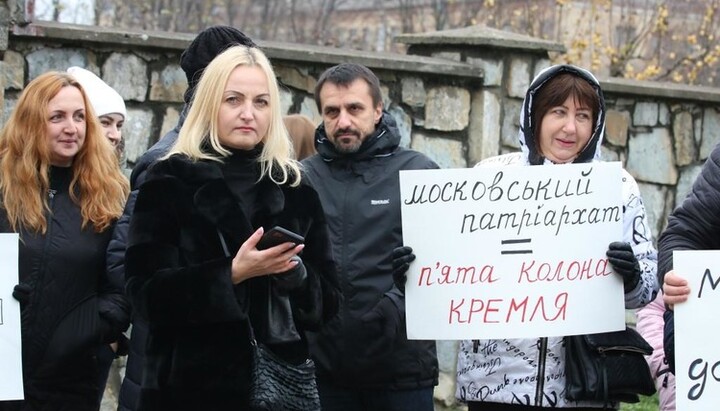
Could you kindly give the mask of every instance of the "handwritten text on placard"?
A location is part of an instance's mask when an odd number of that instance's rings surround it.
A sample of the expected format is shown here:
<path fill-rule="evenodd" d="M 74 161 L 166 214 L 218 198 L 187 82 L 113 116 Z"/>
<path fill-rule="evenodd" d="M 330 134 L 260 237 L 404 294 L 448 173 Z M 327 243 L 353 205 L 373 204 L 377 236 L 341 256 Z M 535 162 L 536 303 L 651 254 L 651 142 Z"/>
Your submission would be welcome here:
<path fill-rule="evenodd" d="M 691 411 L 716 410 L 720 400 L 720 353 L 712 342 L 718 339 L 717 322 L 720 305 L 720 251 L 675 251 L 673 255 L 673 264 L 676 273 L 687 280 L 691 291 L 688 301 L 675 305 L 675 319 L 676 403 L 677 411 Z"/>
<path fill-rule="evenodd" d="M 621 168 L 617 162 L 549 167 L 486 167 L 467 169 L 404 171 L 400 174 L 404 243 L 412 246 L 417 257 L 408 274 L 407 299 L 408 334 L 411 338 L 441 339 L 542 336 L 605 331 L 624 327 L 624 308 L 621 281 L 612 272 L 605 257 L 608 243 L 622 239 Z"/>

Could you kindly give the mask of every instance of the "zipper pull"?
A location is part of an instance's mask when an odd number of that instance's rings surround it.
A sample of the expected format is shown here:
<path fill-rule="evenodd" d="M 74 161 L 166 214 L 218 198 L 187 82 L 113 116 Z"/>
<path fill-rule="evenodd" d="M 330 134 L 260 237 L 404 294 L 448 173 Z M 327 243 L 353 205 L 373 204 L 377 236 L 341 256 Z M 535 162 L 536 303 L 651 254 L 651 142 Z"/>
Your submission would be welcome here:
<path fill-rule="evenodd" d="M 56 190 L 52 189 L 48 189 L 48 196 L 50 200 L 52 200 L 57 192 Z"/>

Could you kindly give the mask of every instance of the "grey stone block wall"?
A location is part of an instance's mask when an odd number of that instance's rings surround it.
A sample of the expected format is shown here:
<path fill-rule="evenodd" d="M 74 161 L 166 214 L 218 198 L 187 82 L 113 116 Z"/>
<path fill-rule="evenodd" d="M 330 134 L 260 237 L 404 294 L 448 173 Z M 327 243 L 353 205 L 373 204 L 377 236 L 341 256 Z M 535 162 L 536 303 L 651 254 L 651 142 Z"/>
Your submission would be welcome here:
<path fill-rule="evenodd" d="M 321 119 L 312 97 L 312 91 L 320 73 L 331 65 L 347 61 L 365 64 L 376 72 L 381 80 L 386 108 L 398 121 L 403 145 L 424 152 L 443 167 L 470 167 L 484 158 L 518 150 L 517 135 L 520 109 L 525 90 L 536 73 L 550 65 L 548 50 L 557 50 L 556 45 L 530 38 L 518 40 L 515 34 L 506 42 L 496 38 L 486 41 L 470 38 L 465 44 L 456 38 L 445 39 L 441 33 L 430 39 L 418 39 L 410 49 L 419 55 L 380 54 L 258 41 L 273 62 L 282 87 L 281 105 L 286 113 L 301 112 L 319 123 Z M 4 123 L 25 82 L 48 70 L 65 70 L 71 65 L 81 65 L 97 73 L 123 96 L 128 107 L 128 117 L 124 131 L 128 161 L 131 166 L 143 152 L 177 123 L 187 82 L 179 64 L 180 54 L 193 35 L 132 32 L 46 23 L 33 23 L 22 27 L 10 26 L 7 47 L 0 62 L 0 126 Z M 601 79 L 607 102 L 607 129 L 602 153 L 606 160 L 620 161 L 638 181 L 656 238 L 665 223 L 668 214 L 686 195 L 706 158 L 720 139 L 720 90 L 716 89 L 614 79 Z M 438 409 L 454 408 L 454 369 L 456 342 L 444 341 L 438 344 L 442 373 L 440 386 L 435 390 Z M 109 405 L 120 380 L 123 365 L 121 360 L 108 388 Z"/>

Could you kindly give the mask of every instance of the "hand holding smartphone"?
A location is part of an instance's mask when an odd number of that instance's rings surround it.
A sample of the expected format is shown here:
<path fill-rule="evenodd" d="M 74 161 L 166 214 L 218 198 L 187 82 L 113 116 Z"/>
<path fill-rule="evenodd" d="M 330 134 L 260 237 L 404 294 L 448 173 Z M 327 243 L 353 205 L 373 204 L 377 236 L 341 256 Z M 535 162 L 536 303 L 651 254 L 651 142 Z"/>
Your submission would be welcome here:
<path fill-rule="evenodd" d="M 267 249 L 285 243 L 290 242 L 298 245 L 304 243 L 304 238 L 299 235 L 279 226 L 275 226 L 264 234 L 258 243 L 256 247 L 259 250 Z"/>

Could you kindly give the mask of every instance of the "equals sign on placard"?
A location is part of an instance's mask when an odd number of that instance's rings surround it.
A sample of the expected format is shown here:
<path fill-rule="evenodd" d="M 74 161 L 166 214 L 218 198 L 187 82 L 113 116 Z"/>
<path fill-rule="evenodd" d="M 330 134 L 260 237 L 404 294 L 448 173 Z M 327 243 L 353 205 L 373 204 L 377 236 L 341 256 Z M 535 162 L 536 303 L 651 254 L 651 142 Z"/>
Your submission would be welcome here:
<path fill-rule="evenodd" d="M 501 250 L 501 255 L 512 254 L 532 254 L 532 249 L 527 248 L 532 240 L 528 238 L 529 239 L 521 239 L 501 240 L 501 244 L 503 248 L 513 248 L 517 247 L 519 249 L 505 250 Z"/>

